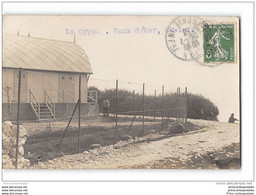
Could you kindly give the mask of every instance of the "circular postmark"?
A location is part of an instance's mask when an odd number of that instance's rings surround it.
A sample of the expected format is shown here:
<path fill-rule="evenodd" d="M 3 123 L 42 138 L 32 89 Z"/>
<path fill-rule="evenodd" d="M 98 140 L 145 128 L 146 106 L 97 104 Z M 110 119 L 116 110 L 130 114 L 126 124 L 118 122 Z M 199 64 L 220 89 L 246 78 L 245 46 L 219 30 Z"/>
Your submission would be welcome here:
<path fill-rule="evenodd" d="M 165 35 L 166 43 L 167 47 L 172 54 L 177 58 L 186 61 L 190 61 L 198 59 L 202 57 L 203 55 L 203 37 L 202 33 L 203 33 L 202 27 L 203 21 L 201 18 L 194 16 L 181 16 L 176 18 L 175 18 L 166 29 L 166 37 Z"/>
<path fill-rule="evenodd" d="M 237 59 L 237 50 L 235 41 L 235 37 L 236 23 L 232 23 L 220 21 L 208 20 L 204 20 L 199 17 L 195 16 L 181 16 L 174 19 L 166 29 L 166 34 L 165 38 L 167 47 L 172 54 L 177 58 L 184 61 L 194 61 L 201 65 L 205 66 L 214 67 L 226 63 L 235 63 Z"/>

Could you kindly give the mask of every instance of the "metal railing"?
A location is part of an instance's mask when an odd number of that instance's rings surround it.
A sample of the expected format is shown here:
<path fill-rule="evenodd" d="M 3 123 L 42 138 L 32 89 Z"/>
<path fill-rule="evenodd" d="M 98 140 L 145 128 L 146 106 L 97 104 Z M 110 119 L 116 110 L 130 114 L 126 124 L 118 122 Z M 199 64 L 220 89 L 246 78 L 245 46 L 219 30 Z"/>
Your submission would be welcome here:
<path fill-rule="evenodd" d="M 87 102 L 93 102 L 97 103 L 98 101 L 98 91 L 92 90 L 88 90 L 87 95 Z"/>
<path fill-rule="evenodd" d="M 39 119 L 40 119 L 40 102 L 39 104 L 33 93 L 31 89 L 29 89 L 29 102 L 31 105 L 33 110 Z"/>
<path fill-rule="evenodd" d="M 46 105 L 52 117 L 55 118 L 55 105 L 46 91 L 45 89 L 44 91 L 44 102 Z"/>

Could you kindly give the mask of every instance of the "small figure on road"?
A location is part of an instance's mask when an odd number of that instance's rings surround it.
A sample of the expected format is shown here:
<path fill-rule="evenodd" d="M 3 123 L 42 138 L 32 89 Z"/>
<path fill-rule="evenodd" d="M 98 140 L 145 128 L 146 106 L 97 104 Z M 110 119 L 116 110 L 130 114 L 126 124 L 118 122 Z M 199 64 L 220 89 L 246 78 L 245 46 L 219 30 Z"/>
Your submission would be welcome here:
<path fill-rule="evenodd" d="M 110 102 L 107 98 L 105 98 L 102 103 L 103 109 L 103 116 L 107 116 L 108 118 L 109 114 Z"/>
<path fill-rule="evenodd" d="M 233 122 L 238 121 L 238 119 L 234 118 L 234 114 L 233 112 L 229 118 L 228 122 L 231 123 L 235 123 Z"/>

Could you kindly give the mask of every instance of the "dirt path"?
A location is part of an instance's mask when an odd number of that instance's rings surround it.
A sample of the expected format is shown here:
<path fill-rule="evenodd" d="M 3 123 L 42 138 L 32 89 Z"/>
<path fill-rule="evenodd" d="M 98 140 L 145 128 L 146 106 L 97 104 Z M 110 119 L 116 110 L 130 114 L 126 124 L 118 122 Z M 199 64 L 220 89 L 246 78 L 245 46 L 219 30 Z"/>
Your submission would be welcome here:
<path fill-rule="evenodd" d="M 86 151 L 82 154 L 68 155 L 35 165 L 30 168 L 63 169 L 96 169 L 101 168 L 105 169 L 124 168 L 201 168 L 220 168 L 217 166 L 219 161 L 232 162 L 234 158 L 239 160 L 240 156 L 240 149 L 239 145 L 240 141 L 240 135 L 239 124 L 232 124 L 200 120 L 189 120 L 196 125 L 205 126 L 202 129 L 161 139 L 162 140 L 148 142 L 147 140 L 152 139 L 158 135 L 148 135 L 147 138 L 140 138 L 124 142 L 121 142 L 114 145 L 98 148 L 90 151 Z M 233 168 L 239 168 L 239 166 L 230 167 Z"/>

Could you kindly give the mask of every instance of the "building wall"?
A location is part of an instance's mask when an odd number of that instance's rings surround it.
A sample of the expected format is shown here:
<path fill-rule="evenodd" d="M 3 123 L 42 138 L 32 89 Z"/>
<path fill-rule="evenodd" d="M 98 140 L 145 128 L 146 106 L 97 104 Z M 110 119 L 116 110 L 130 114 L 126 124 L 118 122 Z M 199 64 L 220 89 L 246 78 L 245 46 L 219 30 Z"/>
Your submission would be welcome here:
<path fill-rule="evenodd" d="M 2 72 L 2 102 L 4 103 L 8 102 L 8 92 L 9 94 L 9 98 L 11 101 L 14 97 L 14 80 L 13 76 L 14 78 L 14 73 L 13 69 L 4 69 L 3 67 Z"/>
<path fill-rule="evenodd" d="M 87 75 L 81 75 L 81 101 L 82 103 L 86 103 L 87 101 L 88 84 L 87 81 Z M 77 75 L 79 74 L 75 75 L 74 80 L 75 92 L 74 96 L 77 101 L 79 97 L 79 75 Z"/>
<path fill-rule="evenodd" d="M 58 102 L 61 103 L 76 103 L 79 97 L 79 74 L 61 73 L 59 73 L 59 89 Z M 81 76 L 81 101 L 82 103 L 86 103 L 87 101 L 87 90 L 88 92 L 87 85 L 87 78 L 85 74 L 84 74 L 82 75 Z"/>
<path fill-rule="evenodd" d="M 47 73 L 49 74 L 44 73 L 44 88 L 49 96 L 50 96 L 51 100 L 56 103 L 59 102 L 58 99 L 58 93 L 57 89 L 58 91 L 59 81 L 59 73 L 49 72 Z"/>
<path fill-rule="evenodd" d="M 66 119 L 70 118 L 76 105 L 76 103 L 56 103 L 55 106 L 55 119 L 59 118 Z M 16 103 L 9 104 L 7 103 L 3 103 L 2 106 L 2 120 L 4 121 L 8 120 L 12 121 L 16 121 L 17 119 L 17 110 L 18 104 Z M 29 103 L 21 103 L 20 106 L 20 120 L 38 120 L 38 119 L 31 106 Z M 98 104 L 94 103 L 82 103 L 81 106 L 81 115 L 82 117 L 98 115 L 99 113 L 99 109 Z M 78 117 L 78 109 L 77 107 L 74 117 Z"/>
<path fill-rule="evenodd" d="M 22 70 L 21 84 L 21 95 L 22 93 L 21 102 L 24 103 L 28 103 L 30 98 L 29 91 L 30 89 L 35 97 L 37 101 L 41 103 L 44 102 L 45 95 L 44 91 L 45 89 L 47 93 L 50 97 L 54 103 L 76 103 L 78 99 L 79 95 L 79 74 L 71 73 L 67 73 L 40 71 L 32 71 Z M 3 103 L 8 103 L 7 94 L 7 90 L 9 90 L 9 96 L 10 102 L 17 103 L 18 81 L 18 69 L 7 69 L 3 68 L 3 87 L 2 85 L 3 93 Z M 87 75 L 83 74 L 81 77 L 81 100 L 82 104 L 87 102 L 87 90 L 88 92 L 87 83 Z M 62 77 L 65 77 L 64 80 L 62 80 Z"/>
<path fill-rule="evenodd" d="M 28 89 L 30 89 L 34 95 L 38 102 L 43 102 L 43 97 L 44 81 L 44 72 L 36 71 L 28 71 Z M 29 101 L 30 100 L 26 101 L 29 102 Z"/>
<path fill-rule="evenodd" d="M 76 105 L 75 103 L 57 103 L 59 104 L 55 104 L 55 110 L 56 108 L 55 114 L 55 118 L 68 118 L 71 116 Z M 94 103 L 82 103 L 81 106 L 81 113 L 80 113 L 82 117 L 88 116 L 92 116 L 100 114 L 99 113 L 99 109 L 98 104 Z M 75 117 L 79 116 L 78 115 L 78 108 L 77 108 L 74 114 Z"/>

